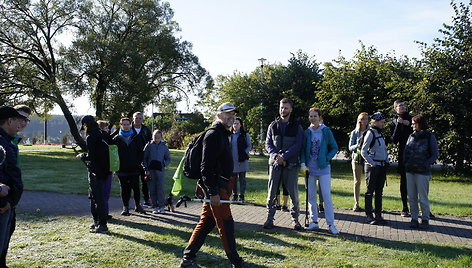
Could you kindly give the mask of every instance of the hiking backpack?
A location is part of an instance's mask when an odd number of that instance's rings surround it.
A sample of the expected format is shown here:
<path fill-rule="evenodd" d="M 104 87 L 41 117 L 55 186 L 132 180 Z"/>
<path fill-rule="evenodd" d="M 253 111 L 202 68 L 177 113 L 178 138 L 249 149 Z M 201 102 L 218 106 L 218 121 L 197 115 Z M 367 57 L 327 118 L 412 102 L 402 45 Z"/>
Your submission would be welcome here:
<path fill-rule="evenodd" d="M 363 132 L 363 133 L 360 140 L 358 147 L 358 149 L 362 149 L 361 148 L 364 142 L 365 136 L 366 136 L 368 132 L 372 132 L 373 138 L 370 144 L 369 143 L 368 152 L 374 145 L 376 140 L 377 140 L 384 137 L 383 136 L 382 133 L 379 132 L 380 135 L 378 136 L 376 136 L 374 132 L 370 128 Z"/>
<path fill-rule="evenodd" d="M 186 150 L 184 155 L 183 174 L 187 177 L 191 179 L 195 179 L 197 180 L 202 178 L 201 171 L 202 154 L 203 146 L 203 140 L 207 131 L 204 131 L 193 139 L 189 144 Z"/>

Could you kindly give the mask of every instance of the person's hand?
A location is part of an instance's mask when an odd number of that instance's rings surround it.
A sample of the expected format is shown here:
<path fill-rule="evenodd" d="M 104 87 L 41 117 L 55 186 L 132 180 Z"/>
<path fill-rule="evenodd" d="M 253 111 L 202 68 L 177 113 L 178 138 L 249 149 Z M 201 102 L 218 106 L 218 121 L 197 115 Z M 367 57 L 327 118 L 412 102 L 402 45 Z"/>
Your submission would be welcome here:
<path fill-rule="evenodd" d="M 10 188 L 10 187 L 2 183 L 0 183 L 1 189 L 0 193 L 0 197 L 4 197 L 8 195 Z"/>
<path fill-rule="evenodd" d="M 308 171 L 308 168 L 307 168 L 305 163 L 301 163 L 300 172 L 301 175 L 305 176 L 307 171 Z"/>
<path fill-rule="evenodd" d="M 150 177 L 151 175 L 150 171 L 145 171 L 145 175 Z"/>
<path fill-rule="evenodd" d="M 220 198 L 220 196 L 219 195 L 215 195 L 210 197 L 210 202 L 211 206 L 217 207 L 221 205 Z"/>
<path fill-rule="evenodd" d="M 284 158 L 280 155 L 279 154 L 276 158 L 277 165 L 278 163 L 280 166 L 284 166 L 284 162 L 285 162 Z"/>
<path fill-rule="evenodd" d="M 410 123 L 410 121 L 406 120 L 402 120 L 402 124 L 406 126 L 408 126 Z"/>
<path fill-rule="evenodd" d="M 2 214 L 8 211 L 11 207 L 9 202 L 7 202 L 7 203 L 4 207 L 0 208 L 0 214 Z"/>

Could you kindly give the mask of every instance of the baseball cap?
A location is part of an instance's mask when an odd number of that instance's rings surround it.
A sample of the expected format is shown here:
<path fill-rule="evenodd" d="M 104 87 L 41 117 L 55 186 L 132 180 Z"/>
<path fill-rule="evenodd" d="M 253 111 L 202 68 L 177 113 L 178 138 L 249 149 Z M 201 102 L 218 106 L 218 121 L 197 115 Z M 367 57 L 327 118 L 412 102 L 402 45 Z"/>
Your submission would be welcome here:
<path fill-rule="evenodd" d="M 385 119 L 385 117 L 383 113 L 379 112 L 375 112 L 371 117 L 372 120 L 379 121 L 383 119 Z"/>
<path fill-rule="evenodd" d="M 12 107 L 8 106 L 1 106 L 0 109 L 0 119 L 17 118 L 21 118 L 26 119 L 26 117 L 20 114 L 17 110 Z"/>
<path fill-rule="evenodd" d="M 238 111 L 235 107 L 234 105 L 229 102 L 227 102 L 222 104 L 218 107 L 217 112 L 229 112 L 233 111 L 237 113 L 238 113 Z"/>
<path fill-rule="evenodd" d="M 82 126 L 81 126 L 80 130 L 84 130 L 84 125 L 91 122 L 95 121 L 95 118 L 91 115 L 86 115 L 82 117 L 81 122 Z"/>

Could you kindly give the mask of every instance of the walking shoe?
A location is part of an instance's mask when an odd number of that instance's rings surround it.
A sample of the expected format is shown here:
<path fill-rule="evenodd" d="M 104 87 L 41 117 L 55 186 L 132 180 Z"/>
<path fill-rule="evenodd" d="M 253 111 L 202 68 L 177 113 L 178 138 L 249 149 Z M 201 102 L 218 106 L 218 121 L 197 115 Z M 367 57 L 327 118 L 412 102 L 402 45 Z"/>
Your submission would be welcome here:
<path fill-rule="evenodd" d="M 105 225 L 100 225 L 96 228 L 89 231 L 92 233 L 97 233 L 108 234 L 110 233 L 107 226 Z"/>
<path fill-rule="evenodd" d="M 98 227 L 99 224 L 98 221 L 94 221 L 89 227 L 91 228 L 89 229 L 94 229 Z"/>
<path fill-rule="evenodd" d="M 358 204 L 355 204 L 352 210 L 355 212 L 362 212 L 363 211 Z"/>
<path fill-rule="evenodd" d="M 419 228 L 419 224 L 418 220 L 412 219 L 410 223 L 410 227 L 409 225 L 410 228 L 415 228 L 415 229 Z"/>
<path fill-rule="evenodd" d="M 320 213 L 324 212 L 324 208 L 322 204 L 320 204 L 319 207 L 319 213 Z"/>
<path fill-rule="evenodd" d="M 429 228 L 429 224 L 428 220 L 422 220 L 421 224 L 419 224 L 419 228 L 422 229 L 427 229 Z"/>
<path fill-rule="evenodd" d="M 137 205 L 135 208 L 135 212 L 141 213 L 142 214 L 146 214 L 146 213 L 142 206 L 141 205 Z"/>
<path fill-rule="evenodd" d="M 160 208 L 159 211 L 159 213 L 164 214 L 166 214 L 166 210 L 164 208 Z"/>
<path fill-rule="evenodd" d="M 409 216 L 409 212 L 407 211 L 402 211 L 400 215 L 402 216 L 400 217 L 408 217 Z"/>
<path fill-rule="evenodd" d="M 142 206 L 146 208 L 152 208 L 152 204 L 150 200 L 146 200 L 143 204 Z"/>
<path fill-rule="evenodd" d="M 370 224 L 374 221 L 374 218 L 372 214 L 368 214 L 366 218 L 366 222 Z"/>
<path fill-rule="evenodd" d="M 121 215 L 125 216 L 129 216 L 130 215 L 128 206 L 124 206 L 123 208 L 123 212 L 122 210 Z"/>
<path fill-rule="evenodd" d="M 183 258 L 180 264 L 179 268 L 199 268 L 201 267 L 197 265 L 194 259 L 187 259 Z"/>
<path fill-rule="evenodd" d="M 386 224 L 387 221 L 380 215 L 376 215 L 376 216 L 372 222 L 369 223 L 372 225 L 379 225 Z"/>
<path fill-rule="evenodd" d="M 272 220 L 266 220 L 266 221 L 263 226 L 264 229 L 271 229 L 275 226 L 274 225 Z"/>
<path fill-rule="evenodd" d="M 330 225 L 329 228 L 329 232 L 334 235 L 336 235 L 340 233 L 335 226 L 336 225 Z"/>
<path fill-rule="evenodd" d="M 297 231 L 299 231 L 303 230 L 303 228 L 299 222 L 300 221 L 296 220 L 292 222 L 293 229 Z"/>
<path fill-rule="evenodd" d="M 276 210 L 281 210 L 282 206 L 278 205 L 275 206 Z"/>
<path fill-rule="evenodd" d="M 154 214 L 158 214 L 159 213 L 159 209 L 158 208 L 154 208 L 152 212 Z"/>
<path fill-rule="evenodd" d="M 244 195 L 239 195 L 239 201 L 244 202 L 245 200 L 245 199 Z"/>
<path fill-rule="evenodd" d="M 307 228 L 306 226 L 306 230 L 311 231 L 312 231 L 319 228 L 319 226 L 317 222 L 311 222 L 308 226 Z"/>
<path fill-rule="evenodd" d="M 238 199 L 238 195 L 237 194 L 233 194 L 232 199 L 232 201 L 237 201 Z"/>
<path fill-rule="evenodd" d="M 287 206 L 282 206 L 282 211 L 287 212 L 289 212 L 289 210 Z"/>
<path fill-rule="evenodd" d="M 429 214 L 430 219 L 435 218 L 436 218 L 435 214 L 434 216 L 433 213 L 430 212 L 430 216 Z"/>

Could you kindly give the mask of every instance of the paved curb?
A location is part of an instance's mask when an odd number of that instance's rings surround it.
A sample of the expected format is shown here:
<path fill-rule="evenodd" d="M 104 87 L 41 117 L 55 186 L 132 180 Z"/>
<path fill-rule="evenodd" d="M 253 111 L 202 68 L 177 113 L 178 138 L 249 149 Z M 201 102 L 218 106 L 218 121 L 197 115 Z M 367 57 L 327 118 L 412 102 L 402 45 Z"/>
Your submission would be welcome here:
<path fill-rule="evenodd" d="M 349 237 L 356 240 L 362 240 L 377 239 L 387 241 L 416 242 L 433 242 L 472 246 L 472 219 L 466 217 L 438 216 L 430 222 L 430 228 L 426 230 L 409 229 L 410 217 L 402 217 L 397 213 L 385 213 L 384 217 L 388 221 L 387 225 L 380 226 L 365 224 L 365 214 L 348 210 L 335 209 L 335 223 L 342 236 Z M 25 191 L 17 208 L 17 212 L 32 213 L 38 213 L 50 215 L 90 216 L 90 207 L 87 195 L 53 193 L 43 192 Z M 232 205 L 232 212 L 238 229 L 257 230 L 271 232 L 286 232 L 291 231 L 291 218 L 290 213 L 277 211 L 274 223 L 276 227 L 271 230 L 263 230 L 262 225 L 266 219 L 267 213 L 265 208 L 261 206 L 245 205 Z M 183 224 L 194 224 L 198 221 L 201 210 L 201 204 L 196 202 L 188 202 L 186 207 L 182 206 L 173 213 L 158 216 L 167 220 Z M 109 202 L 110 212 L 114 217 L 119 218 L 122 207 L 120 198 L 111 197 Z M 324 218 L 320 218 L 319 222 L 320 228 L 317 232 L 328 234 L 328 227 Z M 304 210 L 299 222 L 304 222 Z M 149 214 L 149 218 L 155 218 L 155 215 Z"/>

